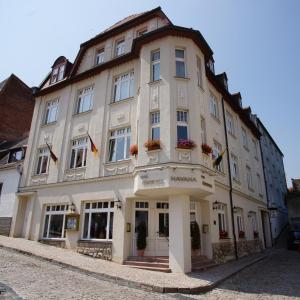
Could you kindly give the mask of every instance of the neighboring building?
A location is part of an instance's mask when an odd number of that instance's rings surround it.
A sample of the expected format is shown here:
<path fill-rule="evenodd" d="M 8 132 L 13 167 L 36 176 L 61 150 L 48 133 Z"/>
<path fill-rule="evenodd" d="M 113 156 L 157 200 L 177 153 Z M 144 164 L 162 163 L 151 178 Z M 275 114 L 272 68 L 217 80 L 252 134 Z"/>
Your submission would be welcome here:
<path fill-rule="evenodd" d="M 287 210 L 285 202 L 285 197 L 287 192 L 287 188 L 286 179 L 283 160 L 283 154 L 272 137 L 259 118 L 257 118 L 257 125 L 262 135 L 260 139 L 260 145 L 261 149 L 264 168 L 264 173 L 267 196 L 268 203 L 268 207 L 271 212 L 270 217 L 271 226 L 272 230 L 272 237 L 275 241 L 288 222 Z"/>
<path fill-rule="evenodd" d="M 4 142 L 0 144 L 0 210 L 0 235 L 5 235 L 9 236 L 12 222 L 12 218 L 14 214 L 14 209 L 16 201 L 16 193 L 18 190 L 21 175 L 22 171 L 23 161 L 25 154 L 27 143 L 27 139 L 8 142 Z"/>
<path fill-rule="evenodd" d="M 0 141 L 13 141 L 24 138 L 24 134 L 29 132 L 31 123 L 34 106 L 34 100 L 31 87 L 30 89 L 23 81 L 13 74 L 5 80 L 0 83 Z"/>
<path fill-rule="evenodd" d="M 191 254 L 190 221 L 197 221 L 201 231 L 201 254 L 220 262 L 236 257 L 235 244 L 239 256 L 258 251 L 270 244 L 269 224 L 261 154 L 258 148 L 260 134 L 248 111 L 243 109 L 240 94 L 229 94 L 226 74 L 215 75 L 212 51 L 199 31 L 173 25 L 159 7 L 151 11 L 129 17 L 81 45 L 73 66 L 65 57 L 60 57 L 55 61 L 50 74 L 41 85 L 36 95 L 36 101 L 21 184 L 12 235 L 67 247 L 105 248 L 103 257 L 122 263 L 130 256 L 137 255 L 135 228 L 143 221 L 147 226 L 147 241 L 146 256 L 169 256 L 170 268 L 175 272 L 191 272 Z M 214 169 L 211 157 L 203 153 L 201 144 L 212 145 L 214 159 L 227 148 L 227 141 L 229 147 L 219 165 Z M 72 224 L 69 213 L 78 215 L 79 227 L 72 230 L 65 229 Z M 133 144 L 138 150 L 138 156 L 130 155 L 130 148 Z M 160 140 L 160 145 L 155 150 L 153 145 L 152 140 Z M 228 157 L 230 161 L 232 181 L 229 177 Z M 197 146 L 191 148 L 190 138 Z M 148 140 L 150 145 L 146 150 L 144 145 Z M 52 159 L 48 146 L 52 149 Z"/>
<path fill-rule="evenodd" d="M 288 211 L 288 219 L 290 227 L 290 230 L 299 231 L 300 231 L 300 179 L 292 179 L 292 183 L 293 185 L 292 189 L 290 189 L 286 196 L 286 200 Z"/>

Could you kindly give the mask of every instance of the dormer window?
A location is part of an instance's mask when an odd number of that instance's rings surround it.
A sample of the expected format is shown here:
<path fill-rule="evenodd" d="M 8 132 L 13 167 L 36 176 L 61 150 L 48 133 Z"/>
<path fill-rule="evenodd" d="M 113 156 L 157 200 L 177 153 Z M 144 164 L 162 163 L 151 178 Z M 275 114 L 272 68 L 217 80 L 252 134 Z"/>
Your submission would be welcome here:
<path fill-rule="evenodd" d="M 57 66 L 53 68 L 51 78 L 51 84 L 55 83 L 62 80 L 64 77 L 65 68 L 65 64 L 64 64 Z"/>
<path fill-rule="evenodd" d="M 147 27 L 143 28 L 137 31 L 137 37 L 139 37 L 147 33 L 148 31 Z"/>
<path fill-rule="evenodd" d="M 215 73 L 214 67 L 214 63 L 212 59 L 210 59 L 207 63 L 208 68 L 214 73 Z"/>
<path fill-rule="evenodd" d="M 116 57 L 124 54 L 125 52 L 125 40 L 123 39 L 118 41 L 117 41 L 115 49 L 115 55 Z"/>
<path fill-rule="evenodd" d="M 98 65 L 104 63 L 104 48 L 100 49 L 99 49 L 96 54 L 96 65 Z"/>
<path fill-rule="evenodd" d="M 22 149 L 15 149 L 17 150 L 12 150 L 9 155 L 9 159 L 8 161 L 9 163 L 18 161 L 22 160 L 23 156 L 23 152 Z"/>

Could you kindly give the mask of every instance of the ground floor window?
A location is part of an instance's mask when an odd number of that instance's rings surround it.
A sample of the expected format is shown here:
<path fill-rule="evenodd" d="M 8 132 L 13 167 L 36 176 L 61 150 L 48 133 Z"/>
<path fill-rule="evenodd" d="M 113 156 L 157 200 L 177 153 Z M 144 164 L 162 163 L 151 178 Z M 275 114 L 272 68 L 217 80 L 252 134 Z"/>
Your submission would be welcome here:
<path fill-rule="evenodd" d="M 65 217 L 68 210 L 68 205 L 47 205 L 46 208 L 44 225 L 43 238 L 65 238 Z"/>
<path fill-rule="evenodd" d="M 84 215 L 83 236 L 82 234 L 83 239 L 93 239 L 108 240 L 112 240 L 113 234 L 113 229 L 114 207 L 114 201 L 103 201 L 99 202 L 88 202 L 84 204 Z"/>
<path fill-rule="evenodd" d="M 219 233 L 219 237 L 222 238 L 226 238 L 228 237 L 227 224 L 226 216 L 227 212 L 227 208 L 225 204 L 219 203 L 218 208 L 218 219 Z"/>
<path fill-rule="evenodd" d="M 169 208 L 169 204 L 166 202 L 157 202 L 156 204 L 156 208 L 159 210 L 158 215 L 159 228 L 158 229 L 159 237 L 169 237 L 169 214 L 168 210 Z"/>

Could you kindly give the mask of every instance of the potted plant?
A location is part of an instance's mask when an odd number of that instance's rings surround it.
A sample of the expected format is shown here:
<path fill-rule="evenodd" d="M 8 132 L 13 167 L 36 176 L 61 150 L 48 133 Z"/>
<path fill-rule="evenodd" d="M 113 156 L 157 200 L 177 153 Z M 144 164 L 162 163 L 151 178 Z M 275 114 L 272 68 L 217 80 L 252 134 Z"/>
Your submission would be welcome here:
<path fill-rule="evenodd" d="M 161 149 L 160 148 L 160 140 L 148 140 L 144 145 L 145 149 L 146 147 L 148 151 L 155 150 Z"/>
<path fill-rule="evenodd" d="M 146 239 L 147 235 L 147 230 L 145 222 L 141 222 L 137 227 L 137 239 L 136 243 L 137 243 L 138 256 L 144 256 L 144 251 L 147 245 Z"/>
<path fill-rule="evenodd" d="M 199 251 L 201 243 L 200 238 L 200 230 L 197 222 L 195 221 L 194 221 L 190 223 L 191 238 L 191 242 L 192 254 L 194 255 L 198 255 L 200 254 Z"/>
<path fill-rule="evenodd" d="M 219 235 L 220 239 L 224 239 L 228 238 L 228 232 L 224 230 L 220 230 Z"/>
<path fill-rule="evenodd" d="M 195 145 L 194 141 L 187 139 L 182 139 L 177 142 L 177 148 L 184 149 L 191 149 L 191 150 L 195 148 L 196 147 L 196 143 Z"/>
<path fill-rule="evenodd" d="M 202 151 L 203 153 L 207 155 L 210 155 L 212 152 L 212 148 L 207 144 L 203 144 L 201 145 Z"/>
<path fill-rule="evenodd" d="M 254 229 L 253 234 L 254 238 L 258 238 L 259 236 L 259 235 L 258 231 L 255 231 Z"/>
<path fill-rule="evenodd" d="M 136 157 L 138 154 L 138 145 L 136 144 L 134 144 L 130 146 L 130 153 L 131 155 Z"/>
<path fill-rule="evenodd" d="M 245 232 L 242 230 L 240 230 L 239 233 L 239 238 L 245 238 Z"/>

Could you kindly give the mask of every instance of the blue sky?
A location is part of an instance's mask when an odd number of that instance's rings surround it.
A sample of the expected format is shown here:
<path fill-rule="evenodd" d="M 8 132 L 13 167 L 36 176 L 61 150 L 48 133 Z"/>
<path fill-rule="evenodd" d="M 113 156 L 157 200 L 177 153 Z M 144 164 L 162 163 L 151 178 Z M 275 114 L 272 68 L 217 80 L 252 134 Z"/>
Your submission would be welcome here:
<path fill-rule="evenodd" d="M 44 1 L 36 0 L 19 1 L 15 0 L 0 0 L 1 45 L 0 50 L 0 82 L 13 72 L 30 86 L 39 85 L 58 56 L 63 55 L 73 61 L 79 49 L 79 45 L 119 20 L 131 14 L 151 9 L 157 6 L 161 7 L 174 24 L 200 30 L 214 52 L 216 73 L 226 71 L 229 79 L 229 88 L 231 92 L 241 91 L 244 105 L 251 105 L 253 112 L 257 113 L 283 152 L 288 183 L 290 186 L 290 178 L 300 178 L 300 102 L 298 89 L 300 84 L 300 0 L 219 0 L 151 1 L 125 0 L 121 1 L 111 0 L 107 1 L 85 0 Z"/>

